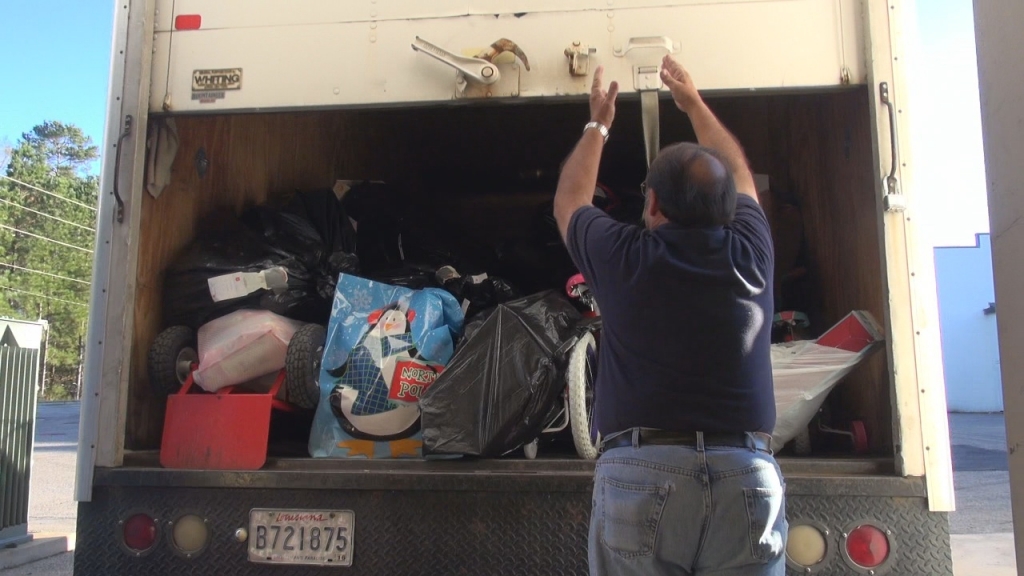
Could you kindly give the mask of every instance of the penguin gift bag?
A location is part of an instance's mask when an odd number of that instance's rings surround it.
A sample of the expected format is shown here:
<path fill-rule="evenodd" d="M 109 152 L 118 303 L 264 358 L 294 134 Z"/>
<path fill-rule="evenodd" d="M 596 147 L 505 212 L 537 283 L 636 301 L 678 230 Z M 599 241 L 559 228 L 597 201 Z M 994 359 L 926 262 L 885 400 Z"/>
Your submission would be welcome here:
<path fill-rule="evenodd" d="M 320 397 L 309 441 L 309 453 L 315 457 L 338 458 L 422 458 L 419 397 L 435 380 L 451 357 L 463 326 L 463 314 L 457 300 L 446 291 L 438 289 L 413 290 L 341 274 L 337 285 L 320 372 Z"/>

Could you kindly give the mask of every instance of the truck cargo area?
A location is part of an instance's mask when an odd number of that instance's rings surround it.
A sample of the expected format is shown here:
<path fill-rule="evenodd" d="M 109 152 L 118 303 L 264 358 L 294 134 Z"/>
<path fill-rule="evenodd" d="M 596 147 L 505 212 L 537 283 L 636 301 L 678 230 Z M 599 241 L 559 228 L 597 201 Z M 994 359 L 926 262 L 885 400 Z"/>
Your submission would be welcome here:
<path fill-rule="evenodd" d="M 358 109 L 173 116 L 180 142 L 169 185 L 156 200 L 144 193 L 126 426 L 124 470 L 115 478 L 97 470 L 97 482 L 155 485 L 165 400 L 154 396 L 147 381 L 146 356 L 153 339 L 165 327 L 161 312 L 163 274 L 178 253 L 193 239 L 204 218 L 223 208 L 235 210 L 274 200 L 299 190 L 332 187 L 337 180 L 383 180 L 400 192 L 402 207 L 420 233 L 403 241 L 455 240 L 479 259 L 493 259 L 498 272 L 527 289 L 558 288 L 563 281 L 530 264 L 529 249 L 545 234 L 543 213 L 554 193 L 559 166 L 574 144 L 588 115 L 585 101 L 531 101 L 382 109 Z M 865 310 L 885 327 L 886 316 L 879 208 L 875 190 L 868 87 L 860 86 L 826 92 L 715 97 L 708 103 L 743 144 L 755 173 L 769 176 L 770 190 L 762 197 L 775 237 L 779 262 L 800 261 L 803 279 L 785 294 L 809 316 L 811 336 L 819 334 L 853 310 Z M 836 422 L 863 421 L 868 433 L 869 453 L 856 458 L 841 451 L 781 459 L 787 474 L 886 476 L 895 474 L 890 372 L 885 352 L 879 351 L 834 389 L 827 404 Z M 398 481 L 404 475 L 426 472 L 471 478 L 475 475 L 589 476 L 593 464 L 555 453 L 535 460 L 443 462 L 324 462 L 302 457 L 300 445 L 276 449 L 262 474 L 377 472 Z M 623 98 L 605 153 L 600 180 L 621 197 L 639 201 L 639 185 L 646 173 L 639 101 Z M 665 99 L 661 101 L 661 144 L 695 139 L 684 115 Z M 193 486 L 209 481 L 184 471 L 161 471 Z M 680 335 L 699 336 L 702 327 L 680 327 Z"/>

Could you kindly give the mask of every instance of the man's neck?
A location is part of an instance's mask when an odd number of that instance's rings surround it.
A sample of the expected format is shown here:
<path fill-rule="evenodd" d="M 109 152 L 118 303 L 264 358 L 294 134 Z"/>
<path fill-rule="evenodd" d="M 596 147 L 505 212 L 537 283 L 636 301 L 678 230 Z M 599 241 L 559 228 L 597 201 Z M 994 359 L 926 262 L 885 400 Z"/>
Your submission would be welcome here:
<path fill-rule="evenodd" d="M 657 216 L 652 217 L 648 223 L 646 223 L 646 228 L 653 231 L 671 222 L 662 214 L 658 214 Z"/>

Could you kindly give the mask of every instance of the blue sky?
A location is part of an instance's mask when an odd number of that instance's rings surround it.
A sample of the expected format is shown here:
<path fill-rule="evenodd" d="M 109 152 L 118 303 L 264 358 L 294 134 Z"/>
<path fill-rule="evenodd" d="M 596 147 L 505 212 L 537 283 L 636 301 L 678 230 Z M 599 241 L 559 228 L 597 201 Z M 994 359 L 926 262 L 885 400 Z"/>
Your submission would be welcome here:
<path fill-rule="evenodd" d="M 23 133 L 45 120 L 56 120 L 77 125 L 97 144 L 101 144 L 107 97 L 112 23 L 114 4 L 113 0 L 2 0 L 0 4 L 0 52 L 3 56 L 4 79 L 0 84 L 0 140 L 15 143 Z"/>
<path fill-rule="evenodd" d="M 911 41 L 911 82 L 909 99 L 913 125 L 905 132 L 911 140 L 917 193 L 928 195 L 918 222 L 926 222 L 925 243 L 937 245 L 973 244 L 975 233 L 988 231 L 984 168 L 978 100 L 972 0 L 917 0 L 917 41 Z M 21 134 L 44 120 L 59 120 L 80 126 L 98 145 L 102 141 L 114 2 L 107 0 L 4 0 L 0 6 L 0 54 L 4 55 L 5 81 L 0 84 L 0 141 L 15 142 Z"/>

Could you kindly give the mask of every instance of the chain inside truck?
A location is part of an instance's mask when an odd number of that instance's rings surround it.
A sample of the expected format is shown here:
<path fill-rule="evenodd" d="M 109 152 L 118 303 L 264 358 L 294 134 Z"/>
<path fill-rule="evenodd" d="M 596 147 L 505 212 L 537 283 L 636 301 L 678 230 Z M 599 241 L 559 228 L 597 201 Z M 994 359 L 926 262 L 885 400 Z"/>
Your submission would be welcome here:
<path fill-rule="evenodd" d="M 928 197 L 913 186 L 913 159 L 905 143 L 909 115 L 902 36 L 914 4 L 901 0 L 761 0 L 453 1 L 428 3 L 394 0 L 289 4 L 235 0 L 127 0 L 117 3 L 76 489 L 79 506 L 75 574 L 307 574 L 332 570 L 354 574 L 585 574 L 594 462 L 565 430 L 493 458 L 311 458 L 307 442 L 310 423 L 282 425 L 279 401 L 289 401 L 287 385 L 271 378 L 265 407 L 272 437 L 254 469 L 166 465 L 169 395 L 155 392 L 150 353 L 169 325 L 167 281 L 184 251 L 228 220 L 287 202 L 299 191 L 331 189 L 339 196 L 363 183 L 387 186 L 389 200 L 373 204 L 374 215 L 393 215 L 401 237 L 393 252 L 359 253 L 361 271 L 447 245 L 486 262 L 527 296 L 548 289 L 565 294 L 547 223 L 560 164 L 587 119 L 587 93 L 597 65 L 623 87 L 600 178 L 609 201 L 627 210 L 659 145 L 695 138 L 658 78 L 657 65 L 668 52 L 689 68 L 709 105 L 745 146 L 775 238 L 778 343 L 815 342 L 851 316 L 877 331 L 877 349 L 829 385 L 776 450 L 787 484 L 790 574 L 952 574 L 947 513 L 954 507 L 932 262 L 918 236 L 915 211 Z M 305 550 L 276 556 L 273 529 Z M 198 358 L 176 355 L 169 367 L 192 375 Z M 271 295 L 274 280 L 264 274 L 256 291 Z M 795 394 L 792 406 L 815 396 Z"/>

